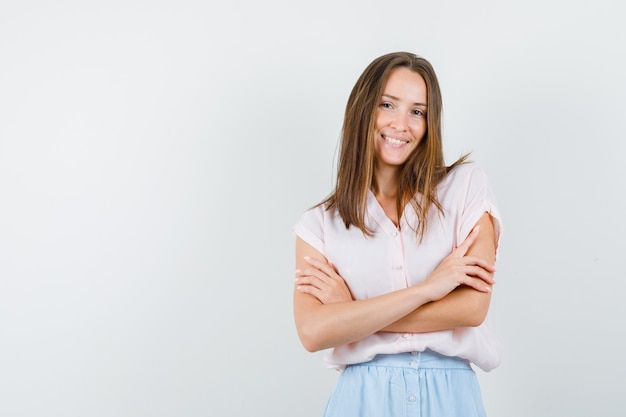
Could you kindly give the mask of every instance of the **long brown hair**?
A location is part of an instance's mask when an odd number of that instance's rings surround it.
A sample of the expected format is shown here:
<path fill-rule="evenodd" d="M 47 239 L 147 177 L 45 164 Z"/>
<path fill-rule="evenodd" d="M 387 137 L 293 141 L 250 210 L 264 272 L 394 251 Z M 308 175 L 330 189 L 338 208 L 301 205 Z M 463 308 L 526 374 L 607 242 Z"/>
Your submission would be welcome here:
<path fill-rule="evenodd" d="M 400 169 L 396 206 L 399 214 L 409 200 L 419 218 L 415 229 L 421 241 L 427 226 L 427 215 L 432 204 L 443 214 L 443 210 L 436 196 L 436 186 L 453 168 L 465 161 L 468 155 L 464 155 L 450 166 L 446 166 L 443 153 L 441 128 L 442 100 L 439 84 L 432 65 L 425 59 L 409 52 L 394 52 L 378 57 L 367 66 L 353 87 L 346 106 L 342 131 L 335 189 L 327 198 L 317 205 L 326 205 L 327 209 L 336 208 L 347 228 L 352 225 L 362 230 L 364 234 L 370 236 L 374 233 L 366 226 L 366 207 L 368 191 L 374 186 L 375 147 L 374 149 L 376 111 L 387 80 L 392 70 L 404 66 L 422 76 L 427 88 L 426 132 L 419 145 Z"/>

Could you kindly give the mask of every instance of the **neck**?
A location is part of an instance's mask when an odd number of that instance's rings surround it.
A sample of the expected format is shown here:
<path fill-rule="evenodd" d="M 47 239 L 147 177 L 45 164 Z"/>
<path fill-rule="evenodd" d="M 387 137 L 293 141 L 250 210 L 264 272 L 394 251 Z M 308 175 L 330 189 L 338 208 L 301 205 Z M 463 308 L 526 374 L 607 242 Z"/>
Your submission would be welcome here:
<path fill-rule="evenodd" d="M 398 195 L 398 170 L 388 170 L 382 171 L 378 170 L 375 175 L 375 186 L 372 190 L 377 200 L 387 216 L 393 223 L 397 227 L 399 227 L 399 220 L 402 214 L 401 209 L 399 213 L 397 201 Z"/>
<path fill-rule="evenodd" d="M 382 170 L 378 169 L 375 173 L 375 186 L 372 190 L 377 197 L 379 196 L 388 199 L 396 199 L 398 192 L 398 169 L 392 169 Z"/>

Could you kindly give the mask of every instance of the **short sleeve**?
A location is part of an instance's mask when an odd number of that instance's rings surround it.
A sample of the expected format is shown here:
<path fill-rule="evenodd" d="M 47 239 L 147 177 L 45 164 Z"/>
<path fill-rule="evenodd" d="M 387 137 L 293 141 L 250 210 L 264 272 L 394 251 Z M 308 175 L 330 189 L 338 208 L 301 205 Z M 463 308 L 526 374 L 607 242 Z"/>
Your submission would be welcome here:
<path fill-rule="evenodd" d="M 317 206 L 305 212 L 297 223 L 293 226 L 292 231 L 293 233 L 318 251 L 323 255 L 326 256 L 324 249 L 324 223 L 325 209 L 321 206 Z"/>
<path fill-rule="evenodd" d="M 464 239 L 469 234 L 476 223 L 485 212 L 490 214 L 494 222 L 494 229 L 496 241 L 498 244 L 503 230 L 502 219 L 498 206 L 497 200 L 484 170 L 474 164 L 468 164 L 463 171 L 456 185 L 464 187 L 464 191 L 458 190 L 459 194 L 464 196 L 462 203 L 459 235 L 459 239 Z"/>

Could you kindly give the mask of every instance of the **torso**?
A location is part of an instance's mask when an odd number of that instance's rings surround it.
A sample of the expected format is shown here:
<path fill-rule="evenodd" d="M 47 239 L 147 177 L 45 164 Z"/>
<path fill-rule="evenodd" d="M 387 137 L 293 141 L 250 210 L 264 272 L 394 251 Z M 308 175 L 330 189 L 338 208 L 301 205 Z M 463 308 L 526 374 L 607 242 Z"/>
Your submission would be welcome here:
<path fill-rule="evenodd" d="M 376 199 L 382 208 L 386 215 L 393 223 L 397 228 L 399 225 L 399 220 L 401 217 L 402 213 L 398 213 L 396 202 L 396 198 L 386 197 L 381 194 L 375 194 Z"/>
<path fill-rule="evenodd" d="M 419 225 L 418 216 L 411 204 L 404 204 L 402 213 L 398 213 L 395 198 L 382 198 L 372 191 L 368 193 L 367 202 L 366 223 L 374 235 L 368 236 L 355 226 L 347 227 L 335 209 L 327 210 L 322 205 L 307 211 L 294 229 L 295 233 L 316 249 L 334 264 L 339 273 L 343 277 L 356 300 L 371 298 L 415 285 L 423 281 L 452 250 L 462 242 L 485 211 L 489 212 L 495 220 L 499 232 L 500 216 L 495 205 L 495 200 L 482 170 L 476 166 L 468 164 L 457 167 L 437 186 L 437 193 L 444 212 L 440 214 L 436 207 L 431 207 L 428 214 L 428 226 L 421 242 L 414 229 Z M 479 327 L 427 333 L 406 334 L 379 332 L 352 344 L 334 347 L 327 360 L 328 365 L 340 368 L 347 364 L 366 361 L 380 353 L 395 353 L 431 349 L 448 356 L 458 356 L 469 360 L 486 370 L 496 366 L 500 359 L 498 342 L 485 323 Z"/>

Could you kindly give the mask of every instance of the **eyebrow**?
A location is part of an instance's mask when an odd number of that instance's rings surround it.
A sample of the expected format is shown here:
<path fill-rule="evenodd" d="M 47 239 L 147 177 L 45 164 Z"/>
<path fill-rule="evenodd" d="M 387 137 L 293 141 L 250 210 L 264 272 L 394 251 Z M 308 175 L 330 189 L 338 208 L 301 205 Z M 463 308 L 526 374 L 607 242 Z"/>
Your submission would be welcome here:
<path fill-rule="evenodd" d="M 382 97 L 385 97 L 394 100 L 398 101 L 401 100 L 397 97 L 387 94 L 382 94 L 381 98 Z M 416 102 L 412 104 L 415 105 L 424 107 L 428 107 L 427 104 Z"/>

